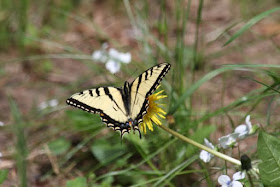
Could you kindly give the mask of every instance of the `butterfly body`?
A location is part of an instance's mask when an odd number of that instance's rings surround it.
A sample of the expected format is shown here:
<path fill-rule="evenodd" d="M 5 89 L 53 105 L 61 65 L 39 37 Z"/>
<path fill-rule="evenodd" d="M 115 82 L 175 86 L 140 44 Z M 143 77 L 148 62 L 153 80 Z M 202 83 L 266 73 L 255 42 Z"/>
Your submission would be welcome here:
<path fill-rule="evenodd" d="M 149 105 L 148 96 L 152 94 L 156 89 L 170 68 L 170 64 L 164 63 L 155 66 L 149 69 L 144 72 L 130 84 L 127 80 L 122 88 L 110 87 L 101 87 L 93 89 L 85 90 L 79 93 L 74 94 L 70 98 L 66 100 L 66 103 L 72 106 L 77 107 L 85 111 L 96 114 L 100 115 L 101 119 L 108 127 L 112 127 L 116 131 L 120 131 L 122 137 L 126 132 L 129 133 L 131 129 L 134 131 L 138 131 L 141 139 L 141 134 L 138 125 L 143 122 L 143 117 L 147 112 Z"/>

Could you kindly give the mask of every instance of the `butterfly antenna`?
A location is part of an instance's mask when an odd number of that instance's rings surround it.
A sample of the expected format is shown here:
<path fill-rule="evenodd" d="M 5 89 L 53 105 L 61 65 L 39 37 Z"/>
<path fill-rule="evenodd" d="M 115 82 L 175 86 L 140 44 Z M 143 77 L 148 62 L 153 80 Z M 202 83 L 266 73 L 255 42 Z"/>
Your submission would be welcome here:
<path fill-rule="evenodd" d="M 138 69 L 137 67 L 136 69 L 130 76 L 127 80 L 129 80 L 135 73 Z M 119 80 L 123 80 L 124 79 L 120 77 L 115 73 L 114 72 L 114 76 L 118 78 Z"/>
<path fill-rule="evenodd" d="M 138 68 L 136 68 L 136 69 L 127 80 L 129 80 L 136 72 L 137 70 L 138 72 Z"/>
<path fill-rule="evenodd" d="M 124 80 L 120 77 L 116 74 L 116 73 L 112 74 L 120 80 Z"/>

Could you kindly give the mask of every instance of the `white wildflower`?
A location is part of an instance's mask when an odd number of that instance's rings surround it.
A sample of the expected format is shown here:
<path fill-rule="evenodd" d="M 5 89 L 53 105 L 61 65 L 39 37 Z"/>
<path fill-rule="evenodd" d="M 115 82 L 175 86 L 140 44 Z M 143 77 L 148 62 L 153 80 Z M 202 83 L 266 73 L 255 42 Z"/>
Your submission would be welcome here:
<path fill-rule="evenodd" d="M 243 101 L 247 101 L 248 99 L 249 98 L 245 96 L 240 99 Z"/>
<path fill-rule="evenodd" d="M 131 54 L 129 52 L 125 53 L 118 52 L 116 49 L 112 48 L 110 49 L 109 50 L 109 56 L 113 59 L 118 61 L 122 63 L 130 63 L 131 59 Z"/>
<path fill-rule="evenodd" d="M 246 178 L 245 177 L 245 172 L 238 171 L 240 172 L 236 172 L 233 176 L 233 180 L 236 180 L 234 181 L 239 180 Z"/>
<path fill-rule="evenodd" d="M 242 139 L 249 135 L 251 132 L 252 134 L 252 125 L 250 119 L 250 115 L 248 115 L 245 120 L 245 124 L 242 124 L 236 127 L 234 131 L 235 133 L 239 133 L 239 134 L 238 138 Z"/>
<path fill-rule="evenodd" d="M 110 57 L 115 59 L 118 60 L 119 56 L 120 53 L 115 49 L 114 48 L 110 48 L 108 53 Z"/>
<path fill-rule="evenodd" d="M 106 62 L 108 58 L 106 52 L 107 51 L 100 50 L 96 50 L 98 51 L 94 51 L 92 55 L 92 59 L 96 61 L 101 61 L 99 62 L 105 63 Z"/>
<path fill-rule="evenodd" d="M 238 139 L 239 133 L 233 133 L 222 137 L 218 139 L 219 143 L 221 146 L 221 147 L 225 149 L 235 144 L 236 142 L 237 137 Z"/>
<path fill-rule="evenodd" d="M 203 149 L 200 153 L 200 159 L 204 161 L 206 163 L 210 162 L 210 161 L 214 156 L 214 155 L 204 150 Z M 214 149 L 214 147 L 212 143 L 210 142 L 205 138 L 204 139 L 204 143 L 208 148 L 213 149 Z"/>
<path fill-rule="evenodd" d="M 131 54 L 127 52 L 128 53 L 123 53 L 120 55 L 120 59 L 122 62 L 127 64 L 131 62 Z"/>
<path fill-rule="evenodd" d="M 49 107 L 54 107 L 58 105 L 58 100 L 56 99 L 51 99 L 53 100 L 45 101 L 39 104 L 38 108 L 41 110 L 45 109 Z"/>
<path fill-rule="evenodd" d="M 106 64 L 106 69 L 110 71 L 112 74 L 117 73 L 120 69 L 120 63 L 112 60 L 109 60 Z"/>
<path fill-rule="evenodd" d="M 4 126 L 4 124 L 1 120 L 0 122 L 0 126 Z"/>
<path fill-rule="evenodd" d="M 225 175 L 221 175 L 218 179 L 219 184 L 223 186 L 221 187 L 243 187 L 242 183 L 237 180 L 240 180 L 245 178 L 245 172 L 240 172 L 240 171 L 236 173 L 233 176 L 233 180 L 231 180 L 229 176 Z"/>
<path fill-rule="evenodd" d="M 98 61 L 104 63 L 106 63 L 106 68 L 113 74 L 118 72 L 119 70 L 120 72 L 121 63 L 123 63 L 127 64 L 131 62 L 131 55 L 129 52 L 125 53 L 120 52 L 113 48 L 110 48 L 108 51 L 108 44 L 104 43 L 106 44 L 103 44 L 101 50 L 97 50 L 93 52 L 92 57 L 93 60 Z"/>

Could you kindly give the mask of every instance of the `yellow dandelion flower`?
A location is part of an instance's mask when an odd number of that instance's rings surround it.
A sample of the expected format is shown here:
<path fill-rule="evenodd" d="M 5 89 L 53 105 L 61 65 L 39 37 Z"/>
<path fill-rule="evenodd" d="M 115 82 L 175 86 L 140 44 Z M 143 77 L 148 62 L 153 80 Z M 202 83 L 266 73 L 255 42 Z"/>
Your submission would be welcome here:
<path fill-rule="evenodd" d="M 164 104 L 160 104 L 156 103 L 156 101 L 161 99 L 167 97 L 167 95 L 159 95 L 165 90 L 163 90 L 151 95 L 147 98 L 149 102 L 149 106 L 147 110 L 147 114 L 143 117 L 143 121 L 140 125 L 140 129 L 146 134 L 146 128 L 147 126 L 150 131 L 153 131 L 153 123 L 155 123 L 157 125 L 162 125 L 160 118 L 166 119 L 164 115 L 167 113 L 161 108 L 159 106 Z"/>

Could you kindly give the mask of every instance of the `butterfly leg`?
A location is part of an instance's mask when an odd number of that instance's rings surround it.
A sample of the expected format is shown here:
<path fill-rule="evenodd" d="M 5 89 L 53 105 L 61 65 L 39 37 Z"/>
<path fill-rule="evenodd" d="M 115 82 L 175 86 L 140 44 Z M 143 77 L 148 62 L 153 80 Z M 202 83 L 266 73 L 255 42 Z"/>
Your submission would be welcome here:
<path fill-rule="evenodd" d="M 123 131 L 120 131 L 121 138 L 123 138 L 123 137 L 125 133 L 129 133 L 129 131 L 125 130 L 121 130 Z"/>
<path fill-rule="evenodd" d="M 135 129 L 137 130 L 139 134 L 139 138 L 141 139 L 141 133 L 139 129 L 140 128 Z"/>
<path fill-rule="evenodd" d="M 141 131 L 140 131 L 138 126 L 139 125 L 133 127 L 133 129 L 134 134 L 135 134 L 135 130 L 137 130 L 139 134 L 139 138 L 141 139 Z"/>

